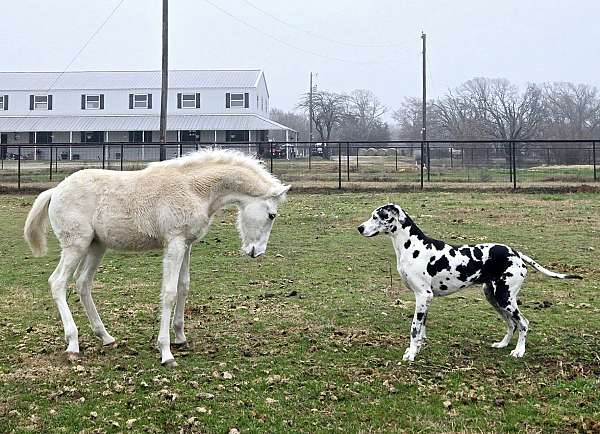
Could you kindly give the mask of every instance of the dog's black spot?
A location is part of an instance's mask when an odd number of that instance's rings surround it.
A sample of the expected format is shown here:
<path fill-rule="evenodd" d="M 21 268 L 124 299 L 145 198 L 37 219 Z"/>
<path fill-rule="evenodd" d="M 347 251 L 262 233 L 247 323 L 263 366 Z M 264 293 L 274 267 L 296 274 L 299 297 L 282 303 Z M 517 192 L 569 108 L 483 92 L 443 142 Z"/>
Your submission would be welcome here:
<path fill-rule="evenodd" d="M 440 286 L 440 290 L 445 291 L 449 288 L 445 285 L 443 284 L 441 285 Z"/>
<path fill-rule="evenodd" d="M 449 252 L 450 256 L 454 257 L 456 256 L 456 252 L 454 248 L 451 248 Z"/>
<path fill-rule="evenodd" d="M 433 263 L 434 264 L 431 263 L 427 265 L 427 271 L 429 275 L 433 277 L 434 276 L 444 270 L 450 270 L 450 265 L 448 260 L 445 256 L 441 256 L 438 260 Z"/>
<path fill-rule="evenodd" d="M 417 330 L 416 328 L 412 328 L 412 330 L 411 334 L 412 338 L 416 338 L 417 334 Z"/>
<path fill-rule="evenodd" d="M 384 209 L 379 209 L 377 212 L 378 217 L 382 220 L 384 220 L 384 221 L 388 219 L 389 215 Z"/>
<path fill-rule="evenodd" d="M 418 321 L 421 321 L 423 319 L 424 315 L 424 313 L 422 312 L 418 312 L 416 316 Z"/>
<path fill-rule="evenodd" d="M 464 282 L 469 281 L 469 279 L 473 277 L 476 273 L 480 271 L 482 263 L 471 259 L 470 258 L 466 264 L 461 264 L 456 267 L 456 271 L 459 273 L 458 278 L 459 280 Z"/>
<path fill-rule="evenodd" d="M 391 227 L 390 231 L 393 233 L 395 233 L 397 231 L 397 227 L 395 225 Z"/>
<path fill-rule="evenodd" d="M 483 258 L 483 254 L 482 250 L 478 247 L 474 247 L 473 250 L 473 255 L 475 259 L 480 260 Z"/>
<path fill-rule="evenodd" d="M 416 249 L 413 253 L 413 258 L 417 258 L 420 252 L 417 250 Z"/>
<path fill-rule="evenodd" d="M 410 239 L 406 241 L 404 245 L 404 248 L 407 249 L 410 247 L 411 243 Z"/>
<path fill-rule="evenodd" d="M 461 254 L 469 258 L 469 259 L 473 259 L 472 257 L 470 248 L 466 247 L 462 248 L 459 251 Z"/>
<path fill-rule="evenodd" d="M 432 256 L 429 261 L 430 263 L 435 261 L 436 259 L 436 257 L 434 256 Z"/>

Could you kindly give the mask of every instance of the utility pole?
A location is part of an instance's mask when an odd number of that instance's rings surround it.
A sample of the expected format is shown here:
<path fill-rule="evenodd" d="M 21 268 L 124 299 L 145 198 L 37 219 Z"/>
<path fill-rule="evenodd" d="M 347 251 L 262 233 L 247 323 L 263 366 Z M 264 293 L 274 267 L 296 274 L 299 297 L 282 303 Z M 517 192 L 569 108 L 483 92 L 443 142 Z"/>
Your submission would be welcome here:
<path fill-rule="evenodd" d="M 429 143 L 425 144 L 427 137 L 426 105 L 427 104 L 426 83 L 426 35 L 423 31 L 421 36 L 422 42 L 422 131 L 421 160 L 421 188 L 423 188 L 423 180 L 424 158 L 427 154 L 427 180 L 430 181 L 430 152 Z"/>
<path fill-rule="evenodd" d="M 166 141 L 167 121 L 167 110 L 168 88 L 168 0 L 162 0 L 162 50 L 162 72 L 161 95 L 160 127 L 160 161 L 164 161 L 166 158 L 166 150 L 165 145 Z"/>
<path fill-rule="evenodd" d="M 308 157 L 309 165 L 309 171 L 311 168 L 311 157 L 312 151 L 313 131 L 312 133 L 313 113 L 312 99 L 313 89 L 313 74 L 314 73 L 310 72 L 310 77 L 309 100 L 309 153 Z"/>

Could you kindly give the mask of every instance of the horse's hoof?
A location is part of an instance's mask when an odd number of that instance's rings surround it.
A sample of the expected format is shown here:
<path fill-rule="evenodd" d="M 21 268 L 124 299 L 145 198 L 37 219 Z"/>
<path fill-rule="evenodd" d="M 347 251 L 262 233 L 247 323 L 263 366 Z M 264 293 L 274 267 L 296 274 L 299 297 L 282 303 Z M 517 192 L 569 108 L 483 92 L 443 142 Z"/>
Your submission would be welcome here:
<path fill-rule="evenodd" d="M 177 367 L 177 362 L 174 360 L 176 359 L 170 359 L 161 363 L 165 367 L 169 368 L 173 368 Z"/>
<path fill-rule="evenodd" d="M 67 352 L 67 360 L 70 362 L 76 362 L 79 358 L 79 353 L 77 352 Z"/>
<path fill-rule="evenodd" d="M 103 348 L 108 349 L 114 349 L 118 347 L 118 344 L 116 340 L 110 343 L 106 344 L 105 345 L 104 343 Z"/>
<path fill-rule="evenodd" d="M 179 343 L 173 343 L 170 345 L 174 348 L 179 349 L 187 349 L 189 348 L 189 344 L 187 340 L 186 341 Z"/>

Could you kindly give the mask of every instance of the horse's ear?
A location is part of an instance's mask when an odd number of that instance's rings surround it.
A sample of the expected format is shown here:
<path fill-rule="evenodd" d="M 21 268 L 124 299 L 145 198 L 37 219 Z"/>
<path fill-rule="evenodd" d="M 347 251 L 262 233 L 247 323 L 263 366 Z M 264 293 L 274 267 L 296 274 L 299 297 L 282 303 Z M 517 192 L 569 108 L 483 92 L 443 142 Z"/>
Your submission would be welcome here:
<path fill-rule="evenodd" d="M 282 185 L 282 187 L 275 191 L 275 193 L 271 196 L 275 199 L 278 200 L 282 199 L 287 192 L 288 192 L 291 187 L 291 185 Z"/>

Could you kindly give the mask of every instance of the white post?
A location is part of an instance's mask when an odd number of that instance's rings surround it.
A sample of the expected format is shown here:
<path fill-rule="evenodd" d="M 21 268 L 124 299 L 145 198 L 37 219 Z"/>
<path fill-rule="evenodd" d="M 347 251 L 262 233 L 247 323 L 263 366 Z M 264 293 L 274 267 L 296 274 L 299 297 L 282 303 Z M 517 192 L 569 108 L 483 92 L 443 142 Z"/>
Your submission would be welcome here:
<path fill-rule="evenodd" d="M 37 146 L 34 146 L 34 160 L 37 160 Z M 34 132 L 34 144 L 37 144 L 37 132 Z"/>
<path fill-rule="evenodd" d="M 72 161 L 72 149 L 73 137 L 73 133 L 71 130 L 69 133 L 69 144 L 70 142 L 69 151 L 69 161 Z"/>
<path fill-rule="evenodd" d="M 142 131 L 142 138 L 141 153 L 141 157 L 142 161 L 145 161 L 145 144 L 144 146 L 145 140 L 145 131 Z"/>
<path fill-rule="evenodd" d="M 214 141 L 216 144 L 217 140 L 217 130 L 214 130 Z"/>
<path fill-rule="evenodd" d="M 290 160 L 289 149 L 289 130 L 286 129 L 285 131 L 286 149 L 286 159 L 289 160 Z"/>

